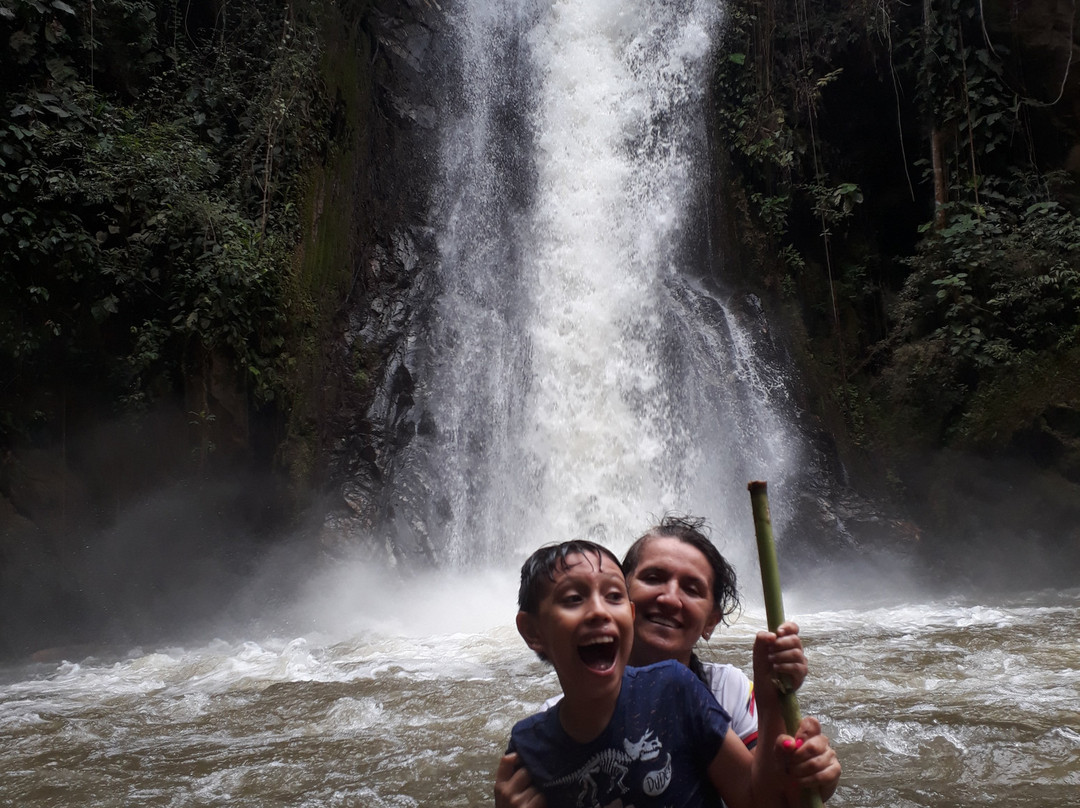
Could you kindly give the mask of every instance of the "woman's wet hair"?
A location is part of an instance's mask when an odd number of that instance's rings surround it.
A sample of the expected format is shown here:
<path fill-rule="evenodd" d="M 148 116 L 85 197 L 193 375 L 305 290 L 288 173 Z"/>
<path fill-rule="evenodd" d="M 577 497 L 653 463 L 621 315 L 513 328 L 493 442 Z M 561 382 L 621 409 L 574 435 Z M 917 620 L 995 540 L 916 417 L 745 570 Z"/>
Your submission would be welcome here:
<path fill-rule="evenodd" d="M 568 570 L 572 565 L 566 560 L 570 555 L 579 554 L 587 558 L 593 557 L 598 568 L 602 563 L 603 558 L 608 558 L 621 573 L 622 567 L 617 557 L 607 548 L 588 540 L 571 540 L 556 544 L 546 545 L 538 549 L 526 560 L 521 569 L 521 581 L 518 596 L 519 609 L 530 614 L 537 614 L 543 593 L 543 581 L 553 583 L 557 572 Z"/>
<path fill-rule="evenodd" d="M 738 611 L 740 606 L 735 570 L 725 559 L 707 535 L 709 529 L 704 518 L 669 514 L 664 516 L 660 523 L 650 529 L 633 543 L 626 553 L 622 563 L 624 574 L 629 578 L 639 565 L 642 551 L 650 540 L 656 538 L 675 538 L 697 549 L 706 559 L 712 571 L 712 591 L 714 606 L 719 610 L 721 622 L 727 624 L 727 618 Z"/>

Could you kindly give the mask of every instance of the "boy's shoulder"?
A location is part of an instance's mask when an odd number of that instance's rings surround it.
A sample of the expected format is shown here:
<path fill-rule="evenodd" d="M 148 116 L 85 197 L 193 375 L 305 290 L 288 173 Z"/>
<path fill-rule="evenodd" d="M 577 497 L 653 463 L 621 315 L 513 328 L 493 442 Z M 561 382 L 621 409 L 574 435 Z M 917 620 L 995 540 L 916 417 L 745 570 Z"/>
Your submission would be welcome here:
<path fill-rule="evenodd" d="M 545 728 L 551 730 L 559 726 L 557 705 L 562 697 L 561 693 L 558 698 L 547 700 L 539 711 L 517 721 L 512 729 L 515 734 L 524 731 L 529 731 L 535 728 Z"/>
<path fill-rule="evenodd" d="M 623 675 L 624 682 L 632 680 L 639 682 L 646 682 L 670 678 L 681 679 L 687 682 L 686 673 L 690 674 L 690 679 L 696 680 L 696 676 L 685 666 L 674 660 L 666 660 L 652 664 L 638 667 L 627 666 Z M 564 693 L 560 692 L 546 700 L 543 704 L 540 712 L 529 718 L 533 719 L 553 707 L 561 701 Z"/>
<path fill-rule="evenodd" d="M 658 682 L 700 682 L 689 668 L 676 660 L 666 660 L 641 667 L 627 667 L 624 676 L 624 681 L 628 679 L 651 683 Z"/>
<path fill-rule="evenodd" d="M 693 687 L 701 684 L 697 678 L 686 666 L 675 660 L 666 660 L 649 665 L 638 667 L 627 666 L 622 674 L 624 687 L 629 684 L 631 691 L 645 689 L 650 691 L 673 685 L 678 689 L 681 685 Z M 539 711 L 517 722 L 514 727 L 515 731 L 541 727 L 558 728 L 557 707 L 564 695 L 560 693 L 546 700 Z"/>
<path fill-rule="evenodd" d="M 689 668 L 675 660 L 667 660 L 640 667 L 627 666 L 623 673 L 623 684 L 618 703 L 624 707 L 630 702 L 668 703 L 673 699 L 713 698 L 705 686 Z M 545 701 L 540 711 L 518 721 L 513 728 L 513 735 L 531 734 L 561 742 L 565 740 L 558 717 L 558 706 L 562 699 L 562 694 Z"/>
<path fill-rule="evenodd" d="M 680 662 L 672 660 L 667 660 L 642 667 L 627 667 L 623 681 L 623 691 L 627 701 L 637 703 L 647 702 L 656 705 L 695 705 L 703 701 L 714 700 L 708 689 L 689 668 Z"/>

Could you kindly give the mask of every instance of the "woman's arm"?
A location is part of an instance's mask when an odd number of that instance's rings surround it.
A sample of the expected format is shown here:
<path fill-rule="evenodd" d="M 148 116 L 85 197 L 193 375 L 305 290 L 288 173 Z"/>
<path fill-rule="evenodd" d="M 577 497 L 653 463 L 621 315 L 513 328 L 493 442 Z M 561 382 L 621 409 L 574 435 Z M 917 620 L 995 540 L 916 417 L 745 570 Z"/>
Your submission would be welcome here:
<path fill-rule="evenodd" d="M 770 632 L 759 632 L 755 638 L 753 654 L 754 666 L 754 690 L 759 719 L 759 731 L 758 742 L 753 751 L 749 750 L 730 729 L 709 768 L 709 778 L 729 808 L 786 808 L 785 790 L 787 778 L 784 768 L 786 761 L 783 751 L 784 722 L 779 703 L 779 694 L 774 683 L 777 672 L 774 668 L 772 654 L 777 635 Z"/>
<path fill-rule="evenodd" d="M 496 808 L 546 808 L 546 803 L 542 794 L 533 786 L 527 769 L 523 766 L 518 753 L 508 753 L 501 758 L 496 774 L 494 791 Z"/>

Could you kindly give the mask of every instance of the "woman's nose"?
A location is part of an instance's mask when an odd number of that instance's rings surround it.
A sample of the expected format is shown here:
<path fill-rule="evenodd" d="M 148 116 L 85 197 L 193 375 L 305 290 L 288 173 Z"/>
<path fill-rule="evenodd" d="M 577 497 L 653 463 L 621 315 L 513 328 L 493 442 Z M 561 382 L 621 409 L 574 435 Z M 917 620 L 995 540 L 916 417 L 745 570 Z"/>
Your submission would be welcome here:
<path fill-rule="evenodd" d="M 657 600 L 662 600 L 667 603 L 676 604 L 681 602 L 677 583 L 673 581 L 668 581 L 662 585 L 657 595 Z"/>

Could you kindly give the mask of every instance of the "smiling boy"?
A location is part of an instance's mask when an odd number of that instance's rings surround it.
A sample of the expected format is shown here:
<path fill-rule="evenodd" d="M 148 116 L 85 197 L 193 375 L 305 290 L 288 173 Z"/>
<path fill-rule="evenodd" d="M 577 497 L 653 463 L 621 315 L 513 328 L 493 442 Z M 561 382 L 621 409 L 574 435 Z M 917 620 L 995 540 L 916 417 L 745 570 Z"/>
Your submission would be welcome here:
<path fill-rule="evenodd" d="M 515 725 L 508 748 L 518 753 L 549 808 L 589 808 L 665 806 L 703 806 L 715 803 L 717 792 L 731 808 L 761 808 L 781 805 L 783 775 L 772 751 L 776 738 L 767 738 L 751 753 L 730 729 L 730 718 L 686 666 L 672 660 L 641 668 L 627 668 L 634 635 L 634 610 L 618 560 L 606 549 L 588 541 L 572 541 L 538 549 L 522 566 L 517 628 L 529 647 L 554 665 L 564 696 L 558 704 Z M 768 635 L 763 632 L 755 643 L 755 667 L 768 676 Z"/>

